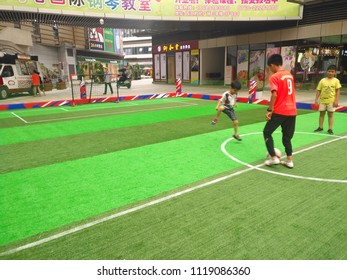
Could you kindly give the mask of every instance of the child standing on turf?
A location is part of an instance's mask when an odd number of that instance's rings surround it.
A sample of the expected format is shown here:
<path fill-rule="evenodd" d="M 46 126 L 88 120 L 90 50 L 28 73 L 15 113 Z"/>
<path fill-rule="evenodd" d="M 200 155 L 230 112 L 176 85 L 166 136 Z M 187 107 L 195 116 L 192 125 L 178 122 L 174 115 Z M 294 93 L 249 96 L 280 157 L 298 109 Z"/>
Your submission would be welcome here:
<path fill-rule="evenodd" d="M 220 117 L 221 112 L 225 113 L 233 122 L 234 126 L 234 133 L 233 137 L 237 140 L 240 141 L 242 140 L 238 134 L 238 120 L 233 107 L 237 107 L 237 93 L 241 88 L 241 84 L 237 81 L 233 81 L 229 90 L 223 93 L 222 97 L 218 102 L 216 108 L 217 112 L 215 117 L 211 123 L 213 125 L 215 125 L 218 121 L 219 115 Z"/>
<path fill-rule="evenodd" d="M 330 65 L 327 69 L 327 77 L 321 79 L 317 87 L 317 92 L 315 102 L 316 107 L 319 105 L 319 113 L 320 111 L 319 120 L 319 127 L 313 132 L 319 132 L 323 131 L 323 126 L 324 118 L 327 111 L 328 117 L 328 126 L 329 128 L 327 132 L 329 134 L 333 134 L 333 130 L 332 130 L 334 118 L 333 119 L 333 114 L 335 110 L 334 107 L 337 107 L 340 94 L 340 90 L 341 86 L 340 81 L 335 77 L 337 69 L 335 65 Z"/>

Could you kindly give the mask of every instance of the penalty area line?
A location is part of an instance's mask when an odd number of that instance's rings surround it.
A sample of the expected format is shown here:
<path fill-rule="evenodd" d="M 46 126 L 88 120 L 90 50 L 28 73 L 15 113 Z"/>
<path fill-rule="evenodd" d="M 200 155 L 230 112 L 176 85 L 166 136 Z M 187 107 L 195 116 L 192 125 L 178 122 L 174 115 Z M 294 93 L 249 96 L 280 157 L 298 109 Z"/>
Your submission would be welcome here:
<path fill-rule="evenodd" d="M 4 256 L 12 254 L 31 248 L 41 245 L 65 236 L 75 233 L 94 226 L 113 219 L 124 216 L 131 213 L 135 212 L 160 203 L 168 201 L 172 199 L 194 191 L 228 179 L 234 177 L 252 170 L 256 169 L 256 167 L 250 167 L 222 177 L 209 181 L 187 189 L 178 192 L 149 202 L 114 214 L 105 217 L 70 229 L 40 240 L 35 241 L 19 247 L 9 250 L 0 253 L 0 256 Z"/>

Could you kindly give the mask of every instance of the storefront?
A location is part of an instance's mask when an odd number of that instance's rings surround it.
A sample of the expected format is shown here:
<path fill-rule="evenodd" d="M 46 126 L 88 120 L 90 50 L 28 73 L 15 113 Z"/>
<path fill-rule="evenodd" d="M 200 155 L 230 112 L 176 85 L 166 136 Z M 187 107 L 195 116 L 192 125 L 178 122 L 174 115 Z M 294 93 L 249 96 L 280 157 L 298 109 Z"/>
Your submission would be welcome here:
<path fill-rule="evenodd" d="M 343 85 L 347 83 L 347 35 L 337 35 L 333 36 L 311 38 L 300 40 L 285 41 L 272 43 L 234 46 L 226 47 L 226 69 L 230 67 L 230 71 L 231 80 L 237 79 L 241 82 L 243 87 L 248 87 L 248 81 L 253 80 L 257 82 L 257 91 L 261 91 L 265 88 L 268 88 L 268 81 L 271 74 L 267 65 L 267 58 L 273 54 L 281 54 L 283 58 L 283 67 L 294 75 L 296 86 L 301 89 L 314 90 L 322 77 L 326 76 L 326 71 L 329 65 L 336 65 L 337 69 L 337 76 Z"/>
<path fill-rule="evenodd" d="M 194 84 L 199 84 L 199 56 L 198 41 L 188 41 L 186 42 L 175 42 L 163 45 L 153 46 L 153 61 L 154 81 L 156 82 L 175 83 L 176 79 L 180 79 L 184 82 Z"/>

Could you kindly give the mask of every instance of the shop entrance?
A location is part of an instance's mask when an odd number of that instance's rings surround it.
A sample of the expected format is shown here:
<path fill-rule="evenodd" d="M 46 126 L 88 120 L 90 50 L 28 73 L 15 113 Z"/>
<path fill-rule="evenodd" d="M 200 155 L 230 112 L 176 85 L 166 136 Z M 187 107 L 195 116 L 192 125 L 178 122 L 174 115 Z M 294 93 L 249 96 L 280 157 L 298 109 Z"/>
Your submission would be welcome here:
<path fill-rule="evenodd" d="M 168 56 L 167 63 L 168 61 L 168 83 L 175 83 L 175 57 L 173 56 Z"/>

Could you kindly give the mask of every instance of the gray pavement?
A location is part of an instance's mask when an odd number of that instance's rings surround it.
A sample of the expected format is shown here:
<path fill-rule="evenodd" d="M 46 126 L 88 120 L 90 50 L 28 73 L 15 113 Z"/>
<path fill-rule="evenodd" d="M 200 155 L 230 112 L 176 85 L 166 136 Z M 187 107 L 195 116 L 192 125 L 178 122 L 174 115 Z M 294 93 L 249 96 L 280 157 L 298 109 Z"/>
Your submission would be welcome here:
<path fill-rule="evenodd" d="M 152 79 L 132 80 L 132 87 L 129 89 L 121 87 L 119 90 L 119 96 L 129 96 L 153 94 L 160 94 L 164 93 L 175 92 L 176 88 L 174 84 L 167 84 L 153 83 Z M 19 94 L 0 101 L 0 105 L 11 104 L 18 104 L 41 101 L 47 101 L 72 100 L 71 87 L 64 90 L 54 90 L 46 92 L 46 96 L 34 97 L 28 94 Z M 216 95 L 223 95 L 221 94 L 229 88 L 226 86 L 213 86 L 209 85 L 205 86 L 194 86 L 183 84 L 182 87 L 182 92 L 189 93 Z M 316 90 L 296 90 L 297 98 L 297 102 L 312 104 L 315 98 Z M 347 106 L 347 95 L 340 95 L 339 106 Z M 248 89 L 241 89 L 239 93 L 239 97 L 248 97 Z M 265 90 L 261 95 L 263 99 L 269 100 L 270 96 L 269 90 Z M 114 92 L 116 92 L 115 84 L 113 84 Z M 106 95 L 93 96 L 96 97 L 104 97 Z M 107 96 L 111 96 L 109 93 Z"/>

